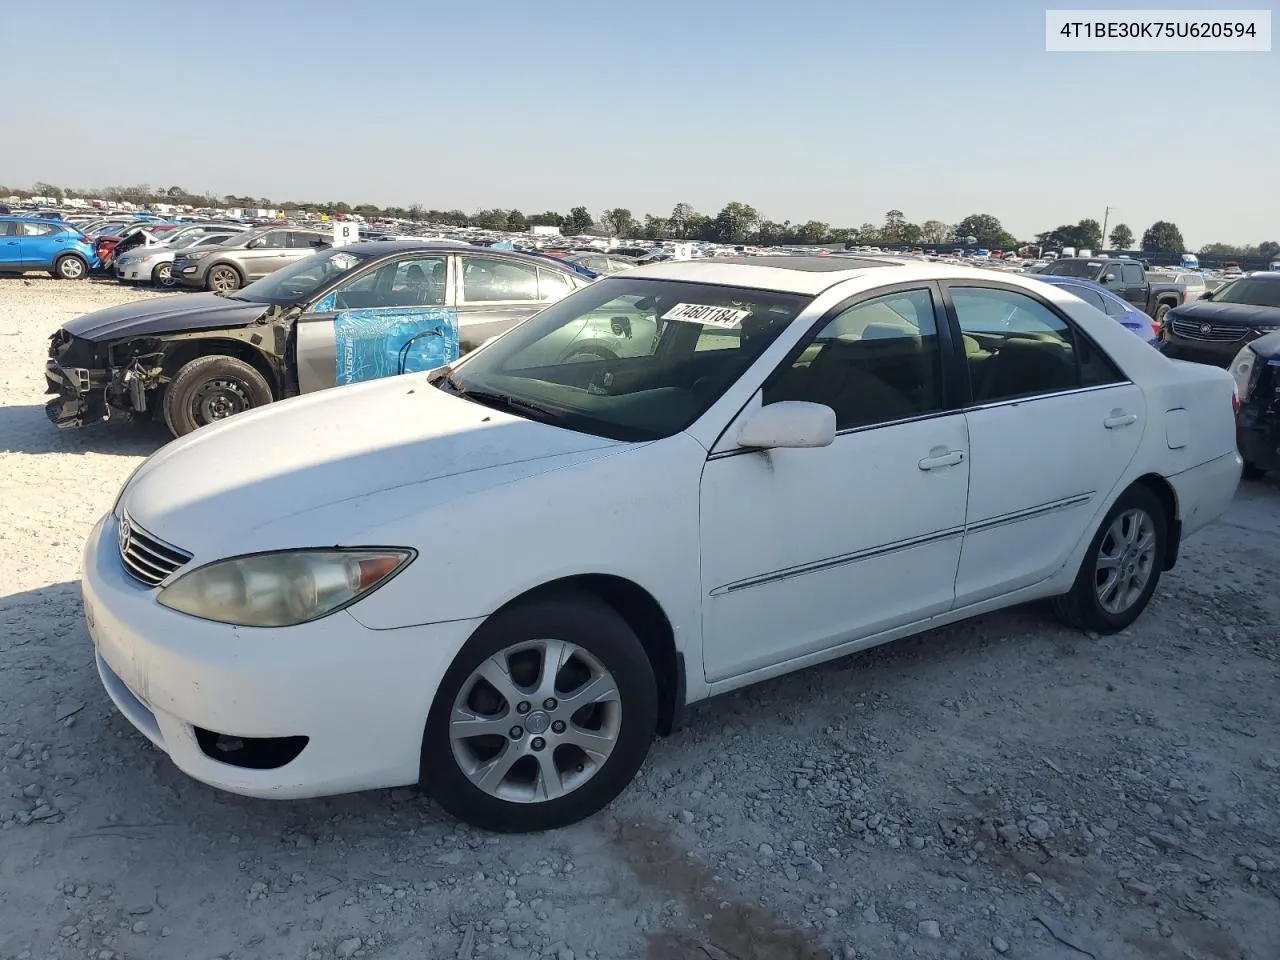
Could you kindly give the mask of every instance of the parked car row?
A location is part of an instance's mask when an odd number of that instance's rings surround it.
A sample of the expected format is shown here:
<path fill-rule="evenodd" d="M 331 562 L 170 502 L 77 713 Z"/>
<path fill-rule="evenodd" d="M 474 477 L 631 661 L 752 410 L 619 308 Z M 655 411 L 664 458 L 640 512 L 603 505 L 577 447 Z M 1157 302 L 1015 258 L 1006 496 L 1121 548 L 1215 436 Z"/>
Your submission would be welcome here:
<path fill-rule="evenodd" d="M 47 404 L 48 417 L 60 427 L 77 427 L 114 416 L 162 418 L 175 436 L 273 401 L 334 386 L 435 367 L 448 363 L 590 281 L 554 260 L 480 248 L 435 247 L 418 242 L 367 242 L 315 252 L 311 234 L 273 228 L 242 233 L 225 243 L 202 248 L 198 236 L 188 247 L 172 251 L 171 279 L 180 284 L 212 286 L 213 291 L 182 298 L 151 299 L 110 308 L 71 321 L 53 335 L 45 373 L 48 392 L 58 395 Z M 601 357 L 599 339 L 584 329 L 578 346 Z M 259 278 L 241 288 L 240 278 Z"/>

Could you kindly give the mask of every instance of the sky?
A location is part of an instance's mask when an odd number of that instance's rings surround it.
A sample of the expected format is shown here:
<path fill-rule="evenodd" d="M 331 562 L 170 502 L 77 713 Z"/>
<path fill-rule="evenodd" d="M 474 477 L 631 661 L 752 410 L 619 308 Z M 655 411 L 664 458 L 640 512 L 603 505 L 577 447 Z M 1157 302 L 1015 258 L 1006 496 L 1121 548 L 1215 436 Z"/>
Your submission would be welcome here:
<path fill-rule="evenodd" d="M 1158 218 L 1178 223 L 1189 246 L 1280 239 L 1280 54 L 1090 54 L 1045 52 L 1045 9 L 1071 7 L 1065 0 L 786 0 L 591 0 L 231 0 L 193 4 L 158 0 L 22 3 L 0 0 L 0 49 L 11 94 L 0 101 L 0 184 L 28 188 L 37 181 L 84 187 L 140 184 L 261 197 L 452 209 L 519 208 L 527 214 L 584 205 L 595 214 L 615 206 L 666 216 L 681 201 L 712 215 L 730 200 L 750 203 L 769 219 L 879 225 L 894 207 L 916 222 L 990 212 L 1020 238 L 1088 217 L 1126 223 L 1138 234 Z M 1163 1 L 1156 8 L 1235 9 L 1250 4 Z M 1085 0 L 1076 7 L 1127 9 L 1138 4 Z"/>

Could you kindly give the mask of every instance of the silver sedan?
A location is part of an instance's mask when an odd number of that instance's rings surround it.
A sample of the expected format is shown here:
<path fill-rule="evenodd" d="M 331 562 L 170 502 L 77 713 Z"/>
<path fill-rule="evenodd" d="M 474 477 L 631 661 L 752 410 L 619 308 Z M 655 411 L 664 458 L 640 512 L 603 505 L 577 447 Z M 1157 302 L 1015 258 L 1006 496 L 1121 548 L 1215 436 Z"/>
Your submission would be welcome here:
<path fill-rule="evenodd" d="M 178 251 L 194 247 L 218 245 L 228 240 L 235 234 L 229 231 L 225 233 L 191 234 L 171 242 L 136 248 L 122 255 L 114 264 L 115 277 L 122 282 L 145 282 L 167 287 L 173 287 L 172 266 Z"/>

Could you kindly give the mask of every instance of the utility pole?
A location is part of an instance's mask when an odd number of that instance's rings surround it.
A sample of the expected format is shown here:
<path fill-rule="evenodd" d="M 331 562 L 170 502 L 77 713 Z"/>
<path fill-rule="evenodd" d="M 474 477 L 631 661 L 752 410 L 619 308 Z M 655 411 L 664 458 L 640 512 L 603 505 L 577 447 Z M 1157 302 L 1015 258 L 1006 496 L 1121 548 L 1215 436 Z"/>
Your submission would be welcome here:
<path fill-rule="evenodd" d="M 1107 206 L 1104 213 L 1104 219 L 1102 225 L 1102 232 L 1101 245 L 1104 249 L 1108 248 L 1107 239 L 1107 225 L 1111 208 Z"/>

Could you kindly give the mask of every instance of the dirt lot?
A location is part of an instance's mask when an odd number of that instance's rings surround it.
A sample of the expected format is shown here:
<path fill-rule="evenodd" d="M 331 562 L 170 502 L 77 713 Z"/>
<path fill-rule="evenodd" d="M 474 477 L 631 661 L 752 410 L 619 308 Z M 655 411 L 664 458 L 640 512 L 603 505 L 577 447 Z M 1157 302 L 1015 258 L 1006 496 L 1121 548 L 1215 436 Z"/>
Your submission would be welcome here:
<path fill-rule="evenodd" d="M 680 734 L 657 744 L 641 777 L 603 816 L 558 834 L 496 838 L 462 828 L 410 789 L 308 802 L 272 803 L 219 794 L 184 777 L 116 712 L 96 681 L 76 583 L 82 538 L 135 464 L 164 440 L 162 430 L 114 426 L 59 433 L 44 419 L 41 371 L 47 336 L 71 316 L 142 295 L 107 283 L 0 280 L 0 958 L 207 960 L 211 958 L 679 958 L 683 960 L 838 958 L 1206 958 L 1272 960 L 1280 942 L 1280 598 L 1280 489 L 1247 484 L 1226 519 L 1192 541 L 1137 627 L 1113 639 L 1082 637 L 1025 608 L 936 632 L 697 706 Z"/>

